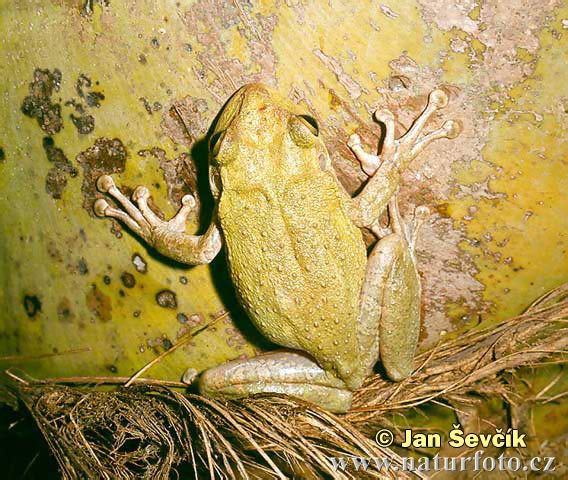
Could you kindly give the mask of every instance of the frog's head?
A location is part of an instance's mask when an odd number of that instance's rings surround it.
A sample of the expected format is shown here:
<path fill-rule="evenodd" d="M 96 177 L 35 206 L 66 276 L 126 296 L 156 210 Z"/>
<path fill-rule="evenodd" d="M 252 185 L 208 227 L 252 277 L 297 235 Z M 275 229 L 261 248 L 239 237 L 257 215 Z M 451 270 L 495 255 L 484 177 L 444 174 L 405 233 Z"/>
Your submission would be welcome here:
<path fill-rule="evenodd" d="M 330 161 L 320 137 L 317 123 L 310 117 L 299 112 L 297 106 L 282 98 L 269 88 L 261 84 L 249 84 L 239 89 L 227 102 L 218 116 L 209 140 L 210 185 L 213 195 L 217 198 L 226 179 L 237 186 L 253 182 L 262 182 L 267 176 L 292 175 L 295 168 L 299 168 L 302 161 L 312 158 L 321 164 L 323 157 L 326 163 Z"/>

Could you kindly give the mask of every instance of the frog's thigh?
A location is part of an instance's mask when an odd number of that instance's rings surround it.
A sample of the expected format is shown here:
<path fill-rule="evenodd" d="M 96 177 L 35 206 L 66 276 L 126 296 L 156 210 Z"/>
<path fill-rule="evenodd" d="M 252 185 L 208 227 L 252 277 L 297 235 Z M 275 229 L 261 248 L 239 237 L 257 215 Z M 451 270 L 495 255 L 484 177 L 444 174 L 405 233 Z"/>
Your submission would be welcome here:
<path fill-rule="evenodd" d="M 420 323 L 420 282 L 408 244 L 401 236 L 395 233 L 382 238 L 373 249 L 368 259 L 365 281 L 361 292 L 359 320 L 359 334 L 364 372 L 368 374 L 372 369 L 380 354 L 381 361 L 389 377 L 397 381 L 404 379 L 412 372 L 414 356 L 418 339 Z"/>
<path fill-rule="evenodd" d="M 250 359 L 232 361 L 206 371 L 202 375 L 199 382 L 199 389 L 202 394 L 210 397 L 231 398 L 240 398 L 258 393 L 276 393 L 290 395 L 318 405 L 334 412 L 346 412 L 351 406 L 352 393 L 347 389 L 342 381 L 325 371 L 313 360 L 300 352 L 284 351 L 278 351 L 260 355 Z"/>

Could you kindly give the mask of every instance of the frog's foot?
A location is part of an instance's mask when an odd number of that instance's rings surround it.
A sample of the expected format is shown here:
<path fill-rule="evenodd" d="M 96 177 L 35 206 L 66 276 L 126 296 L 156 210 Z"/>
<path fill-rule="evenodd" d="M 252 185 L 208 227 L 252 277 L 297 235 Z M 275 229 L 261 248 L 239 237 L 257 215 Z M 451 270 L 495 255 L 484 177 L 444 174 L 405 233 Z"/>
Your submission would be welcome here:
<path fill-rule="evenodd" d="M 232 361 L 206 371 L 201 376 L 199 382 L 199 389 L 202 394 L 211 397 L 234 399 L 248 396 L 259 393 L 270 393 L 290 395 L 315 404 L 334 412 L 346 412 L 351 407 L 352 392 L 347 390 L 343 382 L 324 370 L 311 358 L 299 352 L 281 351 L 264 354 L 250 359 Z"/>
<path fill-rule="evenodd" d="M 154 213 L 148 205 L 150 194 L 145 186 L 137 186 L 132 195 L 132 199 L 136 204 L 132 203 L 119 189 L 110 175 L 103 175 L 97 179 L 97 189 L 103 193 L 107 193 L 119 202 L 125 211 L 111 207 L 105 199 L 98 199 L 94 205 L 94 210 L 97 216 L 104 217 L 112 217 L 120 220 L 150 244 L 152 240 L 152 235 L 155 230 L 169 230 L 177 232 L 184 232 L 186 219 L 196 205 L 195 199 L 190 195 L 185 195 L 182 199 L 182 206 L 176 215 L 169 221 L 163 221 Z"/>
<path fill-rule="evenodd" d="M 376 155 L 371 154 L 365 151 L 362 145 L 361 140 L 358 134 L 352 134 L 349 138 L 347 144 L 352 151 L 360 162 L 363 170 L 368 176 L 372 176 L 378 168 L 381 162 L 380 157 Z"/>
<path fill-rule="evenodd" d="M 359 136 L 355 134 L 350 137 L 348 145 L 361 164 L 362 169 L 371 177 L 364 188 L 353 200 L 350 214 L 353 221 L 357 226 L 371 228 L 383 214 L 392 196 L 396 192 L 402 173 L 413 159 L 428 145 L 436 140 L 443 138 L 455 138 L 461 130 L 461 123 L 448 119 L 443 126 L 421 137 L 424 128 L 427 122 L 437 110 L 445 107 L 449 101 L 445 92 L 441 90 L 435 90 L 429 96 L 428 103 L 424 110 L 407 132 L 400 139 L 395 139 L 394 127 L 395 123 L 393 114 L 387 110 L 377 110 L 374 114 L 374 118 L 385 126 L 385 134 L 380 156 L 368 153 L 363 149 Z"/>
<path fill-rule="evenodd" d="M 448 103 L 447 94 L 442 90 L 437 89 L 430 93 L 427 106 L 408 131 L 399 139 L 395 139 L 394 130 L 394 115 L 389 110 L 383 109 L 374 112 L 374 119 L 385 125 L 385 135 L 381 155 L 370 154 L 363 149 L 360 138 L 357 134 L 351 135 L 347 144 L 360 162 L 362 168 L 367 175 L 373 176 L 379 168 L 383 162 L 394 162 L 401 171 L 428 145 L 434 141 L 443 138 L 451 139 L 457 137 L 461 130 L 461 124 L 453 120 L 446 121 L 443 126 L 419 138 L 427 122 L 436 111 L 445 107 Z"/>
<path fill-rule="evenodd" d="M 161 220 L 148 205 L 150 194 L 147 188 L 143 186 L 137 186 L 132 195 L 132 201 L 121 192 L 109 175 L 103 175 L 97 179 L 97 187 L 100 192 L 106 193 L 112 197 L 121 205 L 124 210 L 112 207 L 105 199 L 97 199 L 94 205 L 94 211 L 97 216 L 116 218 L 122 222 L 151 246 L 155 248 L 164 255 L 184 263 L 191 264 L 209 263 L 216 255 L 221 247 L 221 239 L 217 228 L 213 222 L 206 233 L 202 236 L 185 234 L 185 227 L 188 216 L 196 206 L 196 202 L 193 196 L 185 195 L 182 199 L 182 206 L 174 217 L 168 221 Z"/>

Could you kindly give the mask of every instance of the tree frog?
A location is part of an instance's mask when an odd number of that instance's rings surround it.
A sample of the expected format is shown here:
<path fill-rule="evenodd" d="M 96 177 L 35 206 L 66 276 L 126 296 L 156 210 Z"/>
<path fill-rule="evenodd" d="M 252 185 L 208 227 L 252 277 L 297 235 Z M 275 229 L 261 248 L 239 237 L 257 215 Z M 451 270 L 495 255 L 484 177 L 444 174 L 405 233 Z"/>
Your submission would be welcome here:
<path fill-rule="evenodd" d="M 135 188 L 131 201 L 121 192 L 107 174 L 97 180 L 98 189 L 114 198 L 122 208 L 114 208 L 104 198 L 95 202 L 96 215 L 117 218 L 161 254 L 189 265 L 211 263 L 224 244 L 230 275 L 243 308 L 261 333 L 285 350 L 266 353 L 250 359 L 232 361 L 203 372 L 198 383 L 201 392 L 210 397 L 237 398 L 262 392 L 292 395 L 338 413 L 350 409 L 353 391 L 360 387 L 380 357 L 387 376 L 398 382 L 411 373 L 419 333 L 421 290 L 414 249 L 418 227 L 429 211 L 419 206 L 408 224 L 400 218 L 395 197 L 403 170 L 431 141 L 458 136 L 459 123 L 448 120 L 441 128 L 421 136 L 424 125 L 434 112 L 447 104 L 449 97 L 441 90 L 433 91 L 423 112 L 401 139 L 395 139 L 393 114 L 385 109 L 374 112 L 375 119 L 385 125 L 385 136 L 380 156 L 365 151 L 356 133 L 349 138 L 348 145 L 370 178 L 357 196 L 349 196 L 336 177 L 316 122 L 298 108 L 262 84 L 249 84 L 238 90 L 221 110 L 209 140 L 209 183 L 216 205 L 211 224 L 202 236 L 185 233 L 186 218 L 197 203 L 191 195 L 186 195 L 177 214 L 169 221 L 161 220 L 148 206 L 149 190 L 144 186 Z M 368 254 L 361 231 L 365 226 L 379 238 Z M 388 226 L 378 220 L 386 213 L 389 219 Z"/>

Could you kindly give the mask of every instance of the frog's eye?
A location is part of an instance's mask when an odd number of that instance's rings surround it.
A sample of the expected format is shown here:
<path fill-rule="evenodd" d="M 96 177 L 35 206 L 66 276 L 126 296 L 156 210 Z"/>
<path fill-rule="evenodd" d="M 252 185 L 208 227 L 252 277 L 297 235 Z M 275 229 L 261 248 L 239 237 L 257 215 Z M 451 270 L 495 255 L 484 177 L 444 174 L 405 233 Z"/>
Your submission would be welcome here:
<path fill-rule="evenodd" d="M 296 115 L 290 117 L 289 124 L 289 131 L 292 139 L 299 147 L 310 147 L 315 143 L 315 139 L 319 134 L 319 129 L 316 121 L 312 117 L 305 115 Z"/>
<path fill-rule="evenodd" d="M 218 155 L 225 133 L 225 131 L 219 131 L 221 132 L 217 132 L 213 135 L 212 136 L 209 141 L 209 151 L 211 155 L 211 157 L 215 157 Z"/>

